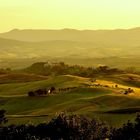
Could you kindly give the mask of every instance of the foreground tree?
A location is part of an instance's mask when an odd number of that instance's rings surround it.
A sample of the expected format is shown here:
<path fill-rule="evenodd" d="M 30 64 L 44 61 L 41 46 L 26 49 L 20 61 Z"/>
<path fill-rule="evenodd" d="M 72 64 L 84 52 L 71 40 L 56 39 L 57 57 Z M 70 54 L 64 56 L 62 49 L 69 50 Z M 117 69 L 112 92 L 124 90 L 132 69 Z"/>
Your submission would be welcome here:
<path fill-rule="evenodd" d="M 133 123 L 129 121 L 120 128 L 113 128 L 110 134 L 110 140 L 121 140 L 119 139 L 124 140 L 140 140 L 140 114 L 138 114 L 135 120 L 135 122 L 133 122 Z"/>
<path fill-rule="evenodd" d="M 0 110 L 0 125 L 2 125 L 2 124 L 7 122 L 8 121 L 6 117 L 5 116 L 6 111 L 4 110 Z"/>

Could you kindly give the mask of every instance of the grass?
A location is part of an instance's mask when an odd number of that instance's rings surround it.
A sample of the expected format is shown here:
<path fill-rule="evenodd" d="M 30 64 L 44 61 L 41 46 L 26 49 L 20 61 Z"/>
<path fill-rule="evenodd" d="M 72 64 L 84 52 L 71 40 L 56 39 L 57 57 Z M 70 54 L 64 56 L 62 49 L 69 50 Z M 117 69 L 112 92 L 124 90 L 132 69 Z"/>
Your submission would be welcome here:
<path fill-rule="evenodd" d="M 107 76 L 105 79 L 116 82 L 116 83 L 121 84 L 132 87 L 136 87 L 140 88 L 140 75 L 135 74 L 131 74 L 125 73 L 127 74 L 121 74 L 115 75 Z"/>
<path fill-rule="evenodd" d="M 41 88 L 50 88 L 51 86 L 55 86 L 57 88 L 61 87 L 78 86 L 82 85 L 83 83 L 87 81 L 86 77 L 81 84 L 81 80 L 77 80 L 75 77 L 63 76 L 58 76 L 56 77 L 52 77 L 46 80 L 36 81 L 31 82 L 17 83 L 1 84 L 0 87 L 0 96 L 5 96 L 22 95 L 26 95 L 28 92 L 29 91 L 35 90 Z"/>
<path fill-rule="evenodd" d="M 15 98 L 7 97 L 1 98 L 1 102 L 3 100 L 4 103 L 1 106 L 1 108 L 6 109 L 8 114 L 23 114 L 30 113 L 32 114 L 37 112 L 38 113 L 45 113 L 46 111 L 49 113 L 66 110 L 67 107 L 75 106 L 75 110 L 78 106 L 77 103 L 79 103 L 79 105 L 83 105 L 84 103 L 88 103 L 88 100 L 94 97 L 100 96 L 103 94 L 111 92 L 109 91 L 104 91 L 101 89 L 88 89 L 84 88 L 86 89 L 77 89 L 71 92 L 64 93 L 60 94 L 52 95 L 44 97 L 13 97 Z"/>
<path fill-rule="evenodd" d="M 73 113 L 74 114 L 78 114 L 87 116 L 91 118 L 98 118 L 104 121 L 106 121 L 111 125 L 119 126 L 125 122 L 129 119 L 133 120 L 136 116 L 136 112 L 139 112 L 140 104 L 140 98 L 135 96 L 128 96 L 115 93 L 117 89 L 113 88 L 93 87 L 89 88 L 84 86 L 89 83 L 90 83 L 88 78 L 79 77 L 70 75 L 61 75 L 63 76 L 51 77 L 45 80 L 28 82 L 20 83 L 16 83 L 0 84 L 0 108 L 6 110 L 7 112 L 6 114 L 9 120 L 9 124 L 12 123 L 23 123 L 31 121 L 37 123 L 44 121 L 48 121 L 57 114 L 62 112 L 66 112 L 69 114 Z M 48 88 L 52 86 L 57 88 L 72 87 L 79 87 L 69 91 L 51 95 L 43 97 L 28 97 L 27 94 L 28 91 L 33 90 L 40 88 Z M 105 80 L 96 80 L 102 82 L 102 84 L 110 84 L 110 81 Z M 115 85 L 114 81 L 111 82 Z M 130 110 L 131 114 L 128 114 Z M 47 116 L 41 116 L 45 114 Z"/>
<path fill-rule="evenodd" d="M 37 75 L 32 74 L 18 73 L 6 73 L 8 74 L 4 74 L 0 75 L 0 84 L 6 84 L 11 83 L 9 84 L 14 83 L 22 83 L 27 82 L 38 81 L 48 79 L 48 77 Z"/>

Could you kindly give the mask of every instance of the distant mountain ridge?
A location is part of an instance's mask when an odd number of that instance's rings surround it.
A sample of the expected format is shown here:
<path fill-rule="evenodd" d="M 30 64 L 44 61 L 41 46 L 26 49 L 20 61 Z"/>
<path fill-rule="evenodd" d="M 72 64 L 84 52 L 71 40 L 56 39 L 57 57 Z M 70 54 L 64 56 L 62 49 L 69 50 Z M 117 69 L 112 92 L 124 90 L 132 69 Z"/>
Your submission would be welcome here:
<path fill-rule="evenodd" d="M 140 28 L 135 28 L 133 29 L 129 29 L 125 30 L 121 29 L 115 30 L 76 30 L 72 29 L 54 30 L 20 30 L 16 29 L 6 33 L 0 33 L 0 62 L 6 62 L 2 59 L 12 59 L 16 60 L 23 59 L 32 59 L 39 60 L 43 58 L 47 60 L 48 59 L 60 60 L 62 61 L 69 60 L 65 62 L 72 62 L 72 64 L 77 60 L 81 65 L 83 61 L 94 60 L 99 58 L 100 61 L 96 60 L 99 64 L 114 64 L 123 65 L 127 63 L 127 67 L 131 61 L 131 65 L 135 66 L 139 66 L 140 46 Z M 90 64 L 95 64 L 95 62 L 90 62 Z M 89 62 L 84 62 L 85 64 Z"/>
<path fill-rule="evenodd" d="M 119 40 L 120 44 L 127 44 L 128 41 L 128 44 L 132 42 L 136 44 L 136 43 L 140 43 L 140 28 L 134 28 L 132 29 L 125 29 L 107 30 L 81 30 L 71 29 L 53 30 L 33 30 L 29 29 L 23 30 L 15 29 L 5 33 L 0 33 L 0 37 L 3 38 L 18 40 L 22 41 L 37 42 L 44 41 L 61 40 L 77 41 L 94 42 L 100 42 L 98 41 L 105 42 L 115 43 Z"/>

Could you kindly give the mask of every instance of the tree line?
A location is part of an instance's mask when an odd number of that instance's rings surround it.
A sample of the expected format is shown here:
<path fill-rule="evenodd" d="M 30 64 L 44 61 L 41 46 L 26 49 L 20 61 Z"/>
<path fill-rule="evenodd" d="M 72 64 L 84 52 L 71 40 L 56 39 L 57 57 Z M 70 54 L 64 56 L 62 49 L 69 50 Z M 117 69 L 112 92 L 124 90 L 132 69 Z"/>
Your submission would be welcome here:
<path fill-rule="evenodd" d="M 40 96 L 44 96 L 57 93 L 68 92 L 68 91 L 76 89 L 78 87 L 70 87 L 60 88 L 56 89 L 55 87 L 50 87 L 52 88 L 44 89 L 38 89 L 33 91 L 29 91 L 28 94 L 29 97 Z"/>
<path fill-rule="evenodd" d="M 54 118 L 48 123 L 41 123 L 37 125 L 31 124 L 14 125 L 5 126 L 1 124 L 6 121 L 5 120 L 4 111 L 0 111 L 0 140 L 61 140 L 111 140 L 139 140 L 140 138 L 140 115 L 138 114 L 134 122 L 129 121 L 121 127 L 119 128 L 111 127 L 105 123 L 99 120 L 91 119 L 88 118 L 83 116 L 75 115 L 67 115 L 64 113 L 62 113 Z"/>
<path fill-rule="evenodd" d="M 78 65 L 69 65 L 62 62 L 51 64 L 47 62 L 38 62 L 31 65 L 31 66 L 21 71 L 23 71 L 29 73 L 33 73 L 43 75 L 63 75 L 68 74 L 80 76 L 85 77 L 93 77 L 99 74 L 112 74 L 119 73 L 123 73 L 125 72 L 116 68 L 111 68 L 107 66 L 100 66 L 96 68 L 92 67 L 86 67 Z"/>

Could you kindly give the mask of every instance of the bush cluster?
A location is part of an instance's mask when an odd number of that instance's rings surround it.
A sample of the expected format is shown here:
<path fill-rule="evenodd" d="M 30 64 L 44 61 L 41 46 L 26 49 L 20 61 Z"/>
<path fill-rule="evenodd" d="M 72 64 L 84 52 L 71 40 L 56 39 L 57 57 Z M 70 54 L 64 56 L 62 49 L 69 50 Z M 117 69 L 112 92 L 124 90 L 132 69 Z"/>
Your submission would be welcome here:
<path fill-rule="evenodd" d="M 112 128 L 107 125 L 107 124 L 102 122 L 98 120 L 92 119 L 92 120 L 82 116 L 74 115 L 67 115 L 63 113 L 52 119 L 49 123 L 41 123 L 37 125 L 30 124 L 16 125 L 4 126 L 0 125 L 0 140 L 139 140 L 140 138 L 140 115 L 138 115 L 133 123 L 129 121 L 121 127 L 119 128 Z M 2 116 L 2 118 L 6 118 L 3 115 Z M 1 112 L 1 114 L 5 113 Z"/>

